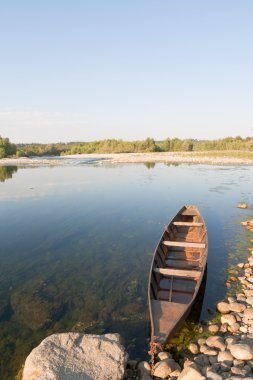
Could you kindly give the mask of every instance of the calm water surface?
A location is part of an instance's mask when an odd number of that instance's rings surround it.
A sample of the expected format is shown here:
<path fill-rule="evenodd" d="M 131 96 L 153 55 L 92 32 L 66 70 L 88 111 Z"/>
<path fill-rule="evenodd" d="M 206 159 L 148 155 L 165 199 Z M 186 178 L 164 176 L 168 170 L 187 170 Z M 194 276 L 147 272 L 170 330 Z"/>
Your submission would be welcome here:
<path fill-rule="evenodd" d="M 147 350 L 148 326 L 147 295 L 147 280 L 152 253 L 162 232 L 164 226 L 184 204 L 196 204 L 205 218 L 209 234 L 209 253 L 206 289 L 200 319 L 210 319 L 207 309 L 215 309 L 215 303 L 225 295 L 226 289 L 224 283 L 227 277 L 227 269 L 247 256 L 247 234 L 240 225 L 241 221 L 252 216 L 252 209 L 242 210 L 235 208 L 236 202 L 245 201 L 252 205 L 253 166 L 210 166 L 200 165 L 130 164 L 113 166 L 88 163 L 72 162 L 68 166 L 60 167 L 17 168 L 13 167 L 0 168 L 0 232 L 1 236 L 0 257 L 0 378 L 8 380 L 14 377 L 30 350 L 46 336 L 55 332 L 76 331 L 91 333 L 120 332 L 125 339 L 125 344 L 133 358 L 142 358 Z"/>

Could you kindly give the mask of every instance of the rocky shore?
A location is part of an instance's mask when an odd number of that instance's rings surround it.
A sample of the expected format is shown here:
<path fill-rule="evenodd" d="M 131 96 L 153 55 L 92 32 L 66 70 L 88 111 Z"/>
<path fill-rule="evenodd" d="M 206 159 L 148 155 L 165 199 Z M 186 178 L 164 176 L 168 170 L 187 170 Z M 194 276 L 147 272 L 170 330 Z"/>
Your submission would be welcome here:
<path fill-rule="evenodd" d="M 134 360 L 128 360 L 128 354 L 122 345 L 119 334 L 108 334 L 100 336 L 74 333 L 56 334 L 47 338 L 37 347 L 31 353 L 26 360 L 23 373 L 22 380 L 54 380 L 58 379 L 65 380 L 144 380 L 160 379 L 181 380 L 194 380 L 253 379 L 253 248 L 251 248 L 247 263 L 238 263 L 240 290 L 217 304 L 218 316 L 215 323 L 211 322 L 203 333 L 203 337 L 191 342 L 187 348 L 187 354 L 177 362 L 169 351 L 159 351 L 155 358 L 155 363 L 152 370 L 148 362 L 138 362 Z M 241 223 L 246 228 L 253 233 L 253 219 Z"/>

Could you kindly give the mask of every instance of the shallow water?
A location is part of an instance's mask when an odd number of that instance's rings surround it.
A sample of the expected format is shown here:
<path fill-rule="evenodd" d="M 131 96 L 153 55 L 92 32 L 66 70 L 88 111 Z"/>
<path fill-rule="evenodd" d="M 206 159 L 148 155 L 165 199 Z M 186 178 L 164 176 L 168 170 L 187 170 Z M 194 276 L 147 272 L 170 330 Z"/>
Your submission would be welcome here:
<path fill-rule="evenodd" d="M 235 207 L 240 200 L 252 204 L 251 191 L 253 184 L 253 166 L 231 166 L 143 164 L 113 165 L 74 161 L 66 166 L 26 168 L 0 168 L 0 232 L 1 236 L 0 257 L 0 361 L 0 379 L 12 379 L 30 350 L 46 336 L 54 332 L 75 331 L 98 333 L 110 332 L 120 332 L 125 339 L 125 344 L 133 358 L 146 356 L 148 332 L 147 287 L 148 274 L 152 253 L 163 230 L 163 225 L 169 221 L 184 204 L 196 204 L 205 218 L 209 235 L 209 251 L 206 289 L 200 316 L 201 320 L 210 318 L 207 309 L 215 309 L 215 303 L 225 295 L 226 289 L 224 283 L 227 277 L 227 269 L 243 259 L 247 253 L 247 243 L 240 222 L 252 215 L 252 209 L 240 210 Z"/>

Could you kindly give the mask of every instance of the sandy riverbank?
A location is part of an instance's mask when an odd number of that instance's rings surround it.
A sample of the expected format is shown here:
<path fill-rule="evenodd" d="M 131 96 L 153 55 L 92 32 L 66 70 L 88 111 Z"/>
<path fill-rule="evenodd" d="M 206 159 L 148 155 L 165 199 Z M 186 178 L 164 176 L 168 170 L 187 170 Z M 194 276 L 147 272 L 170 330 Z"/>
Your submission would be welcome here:
<path fill-rule="evenodd" d="M 216 154 L 212 152 L 188 152 L 164 152 L 162 153 L 130 153 L 108 154 L 88 154 L 68 155 L 55 158 L 51 158 L 47 157 L 43 158 L 38 157 L 30 158 L 23 157 L 19 158 L 8 158 L 0 159 L 0 165 L 5 166 L 9 165 L 22 166 L 45 166 L 66 165 L 70 163 L 70 160 L 98 160 L 101 164 L 106 163 L 116 164 L 119 163 L 157 163 L 161 162 L 166 163 L 182 163 L 205 164 L 221 165 L 225 164 L 234 164 L 253 165 L 253 158 L 222 155 L 222 153 Z"/>

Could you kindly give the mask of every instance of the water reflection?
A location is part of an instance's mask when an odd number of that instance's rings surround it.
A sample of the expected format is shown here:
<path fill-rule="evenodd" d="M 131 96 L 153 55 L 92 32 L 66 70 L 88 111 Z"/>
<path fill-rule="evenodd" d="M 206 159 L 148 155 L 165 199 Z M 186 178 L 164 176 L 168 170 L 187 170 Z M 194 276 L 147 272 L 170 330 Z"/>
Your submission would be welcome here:
<path fill-rule="evenodd" d="M 14 173 L 17 172 L 18 169 L 17 166 L 0 166 L 0 182 L 4 182 L 8 179 L 11 179 Z"/>
<path fill-rule="evenodd" d="M 149 169 L 153 169 L 155 167 L 156 163 L 154 162 L 145 162 L 144 165 Z"/>

